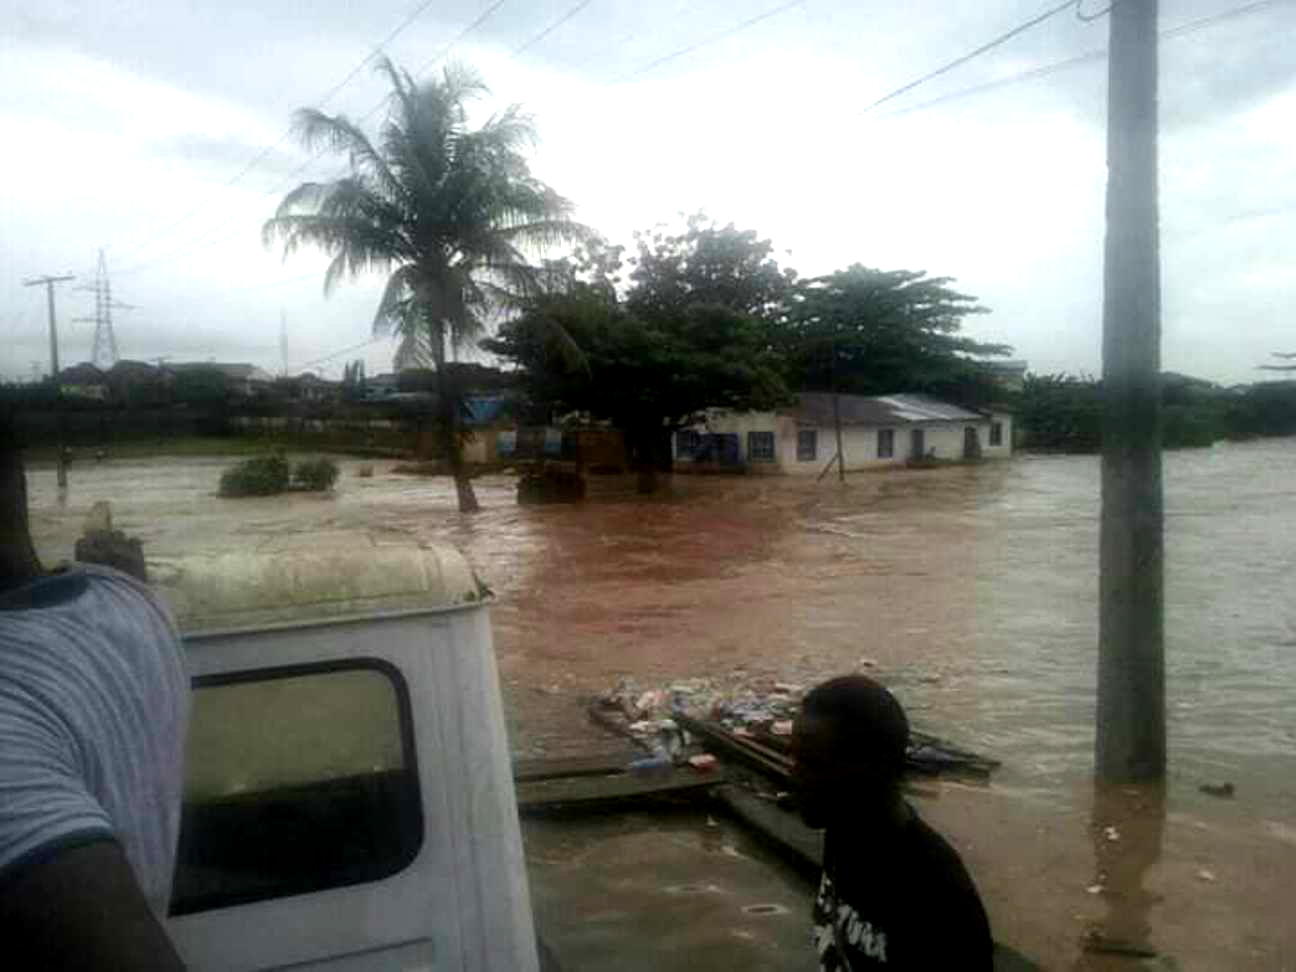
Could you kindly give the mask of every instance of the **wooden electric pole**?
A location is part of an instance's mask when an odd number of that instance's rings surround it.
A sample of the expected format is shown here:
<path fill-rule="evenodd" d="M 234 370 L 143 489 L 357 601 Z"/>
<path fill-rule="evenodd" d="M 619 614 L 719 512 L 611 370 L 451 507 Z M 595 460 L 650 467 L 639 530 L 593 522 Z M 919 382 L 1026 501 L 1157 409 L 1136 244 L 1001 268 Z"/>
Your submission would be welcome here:
<path fill-rule="evenodd" d="M 1095 766 L 1099 781 L 1124 782 L 1164 779 L 1166 765 L 1163 587 L 1163 517 L 1160 400 L 1160 298 L 1157 164 L 1157 0 L 1116 0 L 1110 10 L 1106 234 L 1104 258 L 1102 488 L 1098 689 Z"/>
<path fill-rule="evenodd" d="M 837 343 L 835 333 L 831 343 L 831 351 L 830 370 L 832 393 L 832 404 L 836 446 L 836 453 L 839 483 L 845 484 L 844 452 L 843 437 L 840 410 L 840 399 L 837 378 Z"/>
<path fill-rule="evenodd" d="M 57 484 L 60 489 L 67 489 L 67 468 L 65 434 L 65 422 L 61 389 L 54 289 L 55 284 L 74 280 L 74 275 L 46 276 L 23 280 L 25 286 L 45 285 L 47 292 L 47 301 L 52 383 L 54 388 L 57 431 Z"/>

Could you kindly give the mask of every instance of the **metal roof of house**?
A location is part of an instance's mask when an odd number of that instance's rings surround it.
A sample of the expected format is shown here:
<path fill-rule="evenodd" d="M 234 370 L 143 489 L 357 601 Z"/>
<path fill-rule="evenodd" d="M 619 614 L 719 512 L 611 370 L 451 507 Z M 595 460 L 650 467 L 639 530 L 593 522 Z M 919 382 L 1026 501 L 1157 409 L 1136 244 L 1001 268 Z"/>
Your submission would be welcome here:
<path fill-rule="evenodd" d="M 474 426 L 485 426 L 504 418 L 514 403 L 512 395 L 497 394 L 493 395 L 466 395 L 463 400 L 464 416 L 466 424 Z"/>
<path fill-rule="evenodd" d="M 1023 374 L 1028 370 L 1029 362 L 1024 359 L 1008 359 L 1001 360 L 977 362 L 980 366 L 990 371 L 998 373 Z"/>
<path fill-rule="evenodd" d="M 842 424 L 882 426 L 911 423 L 947 421 L 976 421 L 985 419 L 985 415 L 920 394 L 900 394 L 884 396 L 864 396 L 843 394 L 838 397 Z M 797 405 L 780 411 L 804 424 L 826 426 L 834 424 L 833 397 L 832 393 L 800 393 Z"/>

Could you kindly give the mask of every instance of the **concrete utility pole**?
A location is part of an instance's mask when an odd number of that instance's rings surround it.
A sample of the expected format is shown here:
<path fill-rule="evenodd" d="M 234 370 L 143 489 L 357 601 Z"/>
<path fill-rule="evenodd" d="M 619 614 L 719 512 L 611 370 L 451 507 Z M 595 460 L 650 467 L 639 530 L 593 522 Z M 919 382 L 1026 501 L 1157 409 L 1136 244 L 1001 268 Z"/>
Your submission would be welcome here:
<path fill-rule="evenodd" d="M 289 369 L 288 356 L 288 337 L 286 319 L 286 312 L 281 308 L 280 323 L 280 336 L 281 374 L 281 378 L 287 378 Z"/>
<path fill-rule="evenodd" d="M 832 389 L 832 401 L 835 435 L 839 483 L 845 484 L 844 454 L 843 439 L 840 411 L 840 400 L 837 379 L 837 342 L 835 334 L 831 343 L 831 353 L 830 370 Z"/>
<path fill-rule="evenodd" d="M 834 388 L 832 399 L 839 482 L 845 483 L 844 458 L 842 427 L 841 423 L 839 394 Z"/>
<path fill-rule="evenodd" d="M 59 489 L 67 489 L 67 478 L 64 417 L 63 412 L 63 401 L 59 376 L 60 370 L 59 364 L 54 289 L 55 284 L 74 280 L 74 275 L 51 276 L 50 275 L 23 280 L 25 286 L 45 285 L 47 292 L 51 369 L 51 376 L 54 384 L 58 434 L 57 481 Z"/>
<path fill-rule="evenodd" d="M 1163 508 L 1160 430 L 1160 306 L 1157 153 L 1157 0 L 1119 0 L 1111 6 L 1108 114 L 1108 170 L 1104 275 L 1103 346 L 1102 505 L 1100 541 L 1100 630 L 1096 750 L 1096 774 L 1104 782 L 1127 782 L 1163 779 L 1166 767 L 1163 587 Z"/>

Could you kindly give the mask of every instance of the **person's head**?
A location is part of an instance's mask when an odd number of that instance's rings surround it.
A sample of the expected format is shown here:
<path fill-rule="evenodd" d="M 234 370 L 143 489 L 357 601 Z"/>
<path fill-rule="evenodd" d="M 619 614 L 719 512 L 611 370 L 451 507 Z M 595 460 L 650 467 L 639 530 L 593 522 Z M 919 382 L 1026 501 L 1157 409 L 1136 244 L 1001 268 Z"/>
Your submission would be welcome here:
<path fill-rule="evenodd" d="M 825 827 L 839 819 L 845 822 L 890 813 L 898 801 L 910 730 L 903 709 L 891 693 L 873 679 L 860 675 L 847 675 L 824 682 L 806 695 L 792 736 L 793 774 L 799 807 L 806 822 L 813 827 Z"/>

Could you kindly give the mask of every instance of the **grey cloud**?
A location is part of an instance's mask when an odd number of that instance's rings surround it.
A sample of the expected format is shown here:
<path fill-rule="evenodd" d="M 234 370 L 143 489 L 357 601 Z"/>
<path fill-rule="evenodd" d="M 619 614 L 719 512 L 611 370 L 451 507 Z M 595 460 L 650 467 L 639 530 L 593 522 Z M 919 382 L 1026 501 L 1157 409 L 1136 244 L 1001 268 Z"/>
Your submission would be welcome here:
<path fill-rule="evenodd" d="M 1248 292 L 1247 273 L 1263 248 L 1276 260 L 1292 258 L 1283 208 L 1296 201 L 1283 187 L 1296 184 L 1291 160 L 1231 131 L 1228 120 L 1292 84 L 1292 61 L 1284 46 L 1296 21 L 1290 3 L 1163 44 L 1163 209 L 1166 225 L 1168 361 L 1188 356 L 1205 371 L 1242 377 L 1254 356 L 1248 348 L 1202 353 L 1221 308 L 1253 322 L 1272 314 L 1273 291 Z M 268 132 L 286 129 L 291 111 L 318 98 L 415 6 L 418 0 L 301 0 L 184 4 L 150 0 L 17 0 L 15 43 L 42 49 L 71 46 L 146 79 L 233 106 Z M 763 67 L 812 106 L 835 105 L 841 126 L 854 128 L 852 108 L 926 72 L 1041 10 L 1039 0 L 923 3 L 852 4 L 842 0 L 813 0 L 751 30 L 663 65 L 642 80 L 689 82 L 643 89 L 681 100 L 669 106 L 689 131 L 728 108 L 720 91 L 737 91 L 747 62 Z M 366 338 L 373 297 L 363 286 L 322 301 L 317 284 L 240 295 L 238 274 L 219 275 L 241 253 L 231 244 L 195 253 L 119 282 L 124 295 L 148 309 L 122 320 L 123 353 L 232 358 L 277 368 L 278 307 L 288 309 L 295 360 L 322 355 Z M 565 88 L 573 97 L 718 32 L 759 10 L 677 0 L 651 5 L 625 0 L 596 0 L 547 39 L 526 52 L 509 70 L 555 72 L 590 84 Z M 1053 355 L 1053 367 L 1094 368 L 1099 278 L 1093 257 L 1101 252 L 1101 196 L 1094 196 L 1095 222 L 1071 241 L 1043 240 L 1061 263 L 1082 263 L 1021 285 L 1008 269 L 985 296 L 996 308 L 985 335 Z M 114 228 L 128 239 L 168 220 L 148 184 L 116 186 L 151 212 L 130 226 L 105 202 L 98 211 L 60 213 L 56 206 L 17 201 L 10 229 L 24 244 L 6 246 L 6 262 L 32 261 L 31 273 L 90 263 L 101 233 Z M 1034 81 L 1009 85 L 909 116 L 939 135 L 949 118 L 1023 121 L 1064 115 L 1099 134 L 1103 125 L 1105 74 L 1099 62 Z M 1066 15 L 896 102 L 901 107 L 1000 78 L 1005 71 L 1063 60 L 1106 43 L 1107 23 L 1083 25 Z M 144 151 L 193 176 L 195 199 L 177 199 L 177 215 L 240 171 L 262 148 L 257 134 L 226 134 L 160 117 Z M 571 7 L 574 0 L 506 4 L 455 52 L 460 57 L 512 51 Z M 481 0 L 435 4 L 390 47 L 398 63 L 417 69 L 485 8 Z M 15 92 L 25 118 L 39 118 L 75 131 L 99 131 L 93 110 L 64 101 L 52 110 L 48 96 L 33 86 Z M 1027 262 L 1038 241 L 997 239 L 989 226 L 980 248 L 932 270 L 955 273 L 984 254 L 1006 269 Z M 239 183 L 246 191 L 268 190 L 284 182 L 303 155 L 285 142 Z M 382 84 L 364 69 L 329 106 L 357 117 L 382 95 Z M 0 370 L 25 374 L 28 360 L 45 357 L 38 317 L 0 361 Z M 1179 0 L 1162 8 L 1166 27 L 1216 13 L 1242 0 Z M 688 154 L 669 127 L 645 139 L 640 165 Z M 1040 210 L 1039 233 L 1047 236 L 1049 199 L 1078 189 L 1060 184 L 1002 204 Z M 569 118 L 564 128 L 577 151 L 604 151 L 597 120 L 583 127 Z M 221 203 L 200 213 L 172 236 L 203 236 L 229 215 Z M 260 253 L 255 197 L 236 225 L 241 245 Z M 771 209 L 755 197 L 734 219 L 766 233 Z M 805 233 L 829 238 L 834 213 L 805 213 Z M 547 114 L 580 115 L 578 104 L 532 104 L 544 132 Z M 6 309 L 31 307 L 35 293 L 5 287 Z M 545 175 L 582 204 L 580 185 L 560 170 Z M 968 214 L 953 201 L 941 218 L 956 236 Z M 769 194 L 790 194 L 799 175 L 794 169 L 771 181 Z M 826 62 L 857 83 L 825 84 Z M 877 262 L 887 262 L 887 227 L 878 227 Z M 835 152 L 834 133 L 821 134 L 815 151 Z M 298 273 L 268 257 L 265 272 Z M 57 194 L 57 187 L 33 185 L 27 195 Z M 960 146 L 952 145 L 948 165 L 959 166 Z M 1001 149 L 1009 163 L 1016 148 L 1008 138 Z M 504 95 L 540 98 L 525 88 Z M 689 165 L 678 165 L 678 179 L 689 179 Z M 168 250 L 169 237 L 149 252 Z"/>
<path fill-rule="evenodd" d="M 1225 23 L 1218 28 L 1163 43 L 1161 63 L 1161 121 L 1167 132 L 1223 120 L 1291 87 L 1296 80 L 1296 62 L 1292 55 L 1292 37 L 1296 30 L 1296 12 L 1289 6 L 1280 5 L 1268 11 Z"/>

